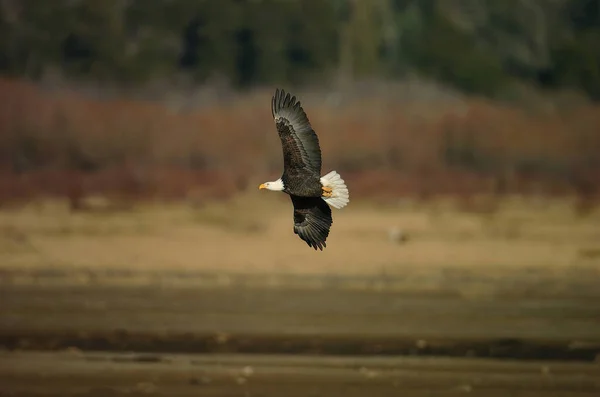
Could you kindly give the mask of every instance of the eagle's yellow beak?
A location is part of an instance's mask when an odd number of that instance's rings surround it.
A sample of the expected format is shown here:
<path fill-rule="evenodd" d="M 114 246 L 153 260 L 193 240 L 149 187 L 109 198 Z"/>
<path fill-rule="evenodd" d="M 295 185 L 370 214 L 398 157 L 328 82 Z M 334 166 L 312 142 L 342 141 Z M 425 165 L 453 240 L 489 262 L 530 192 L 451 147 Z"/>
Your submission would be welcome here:
<path fill-rule="evenodd" d="M 265 189 L 266 188 L 266 184 L 262 183 L 264 184 L 260 184 L 259 187 L 259 191 L 261 189 Z"/>

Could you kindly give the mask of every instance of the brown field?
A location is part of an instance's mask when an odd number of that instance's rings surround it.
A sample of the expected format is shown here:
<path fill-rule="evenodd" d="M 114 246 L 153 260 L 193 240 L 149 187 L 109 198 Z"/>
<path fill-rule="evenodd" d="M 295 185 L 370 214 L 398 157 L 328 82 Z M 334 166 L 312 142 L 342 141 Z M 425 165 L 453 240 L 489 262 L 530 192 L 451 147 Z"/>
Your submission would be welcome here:
<path fill-rule="evenodd" d="M 487 396 L 599 396 L 600 324 L 600 234 L 599 185 L 600 118 L 597 105 L 562 103 L 515 106 L 468 98 L 439 101 L 406 101 L 412 94 L 342 96 L 338 105 L 325 95 L 305 89 L 298 92 L 320 136 L 325 169 L 337 169 L 348 182 L 352 202 L 342 211 L 334 211 L 334 223 L 326 251 L 314 252 L 293 234 L 291 205 L 285 195 L 258 191 L 256 185 L 279 175 L 282 152 L 269 115 L 270 91 L 260 90 L 192 104 L 179 100 L 92 99 L 71 89 L 45 90 L 33 84 L 0 78 L 0 396 L 118 396 L 122 395 L 207 396 L 449 396 L 469 394 Z"/>
<path fill-rule="evenodd" d="M 145 357 L 127 354 L 64 352 L 60 353 L 0 353 L 0 360 L 11 359 L 11 367 L 0 372 L 0 379 L 9 396 L 85 396 L 96 397 L 119 396 L 204 396 L 208 397 L 257 396 L 271 397 L 286 396 L 298 397 L 313 396 L 333 397 L 344 396 L 462 396 L 466 395 L 498 397 L 510 396 L 527 397 L 546 396 L 553 397 L 564 396 L 590 397 L 598 395 L 600 368 L 598 364 L 501 361 L 487 361 L 475 359 L 460 359 L 395 357 L 389 358 L 371 357 L 230 356 L 165 355 Z"/>
<path fill-rule="evenodd" d="M 0 396 L 116 396 L 120 395 L 209 396 L 392 396 L 471 395 L 492 396 L 595 396 L 600 392 L 600 291 L 597 284 L 600 277 L 600 212 L 577 216 L 570 200 L 512 197 L 496 203 L 494 212 L 463 212 L 455 200 L 448 198 L 422 203 L 408 200 L 378 205 L 359 200 L 334 213 L 334 226 L 325 252 L 314 252 L 293 234 L 290 205 L 282 194 L 249 191 L 228 201 L 197 206 L 194 202 L 141 204 L 119 209 L 106 200 L 88 198 L 86 211 L 71 212 L 67 202 L 42 200 L 0 211 L 0 261 L 2 301 L 0 320 Z M 404 241 L 391 241 L 387 233 L 395 226 L 407 236 Z"/>
<path fill-rule="evenodd" d="M 112 207 L 110 202 L 100 199 L 88 200 L 91 210 L 72 213 L 64 201 L 42 201 L 0 212 L 0 257 L 2 269 L 114 269 L 145 272 L 166 270 L 177 271 L 256 272 L 274 274 L 345 274 L 393 276 L 406 274 L 408 270 L 426 273 L 452 269 L 466 269 L 491 276 L 526 268 L 558 276 L 567 273 L 599 271 L 600 255 L 597 243 L 600 238 L 600 213 L 596 211 L 585 217 L 576 216 L 570 200 L 514 197 L 498 202 L 492 198 L 481 197 L 479 201 L 493 200 L 494 211 L 480 213 L 464 212 L 453 198 L 441 199 L 424 204 L 409 200 L 387 205 L 357 201 L 342 211 L 334 211 L 334 222 L 325 252 L 314 252 L 293 234 L 290 201 L 284 194 L 251 190 L 228 201 L 197 206 L 193 203 L 159 204 L 142 204 L 122 209 Z M 401 230 L 408 241 L 404 244 L 391 242 L 388 235 L 392 227 Z"/>

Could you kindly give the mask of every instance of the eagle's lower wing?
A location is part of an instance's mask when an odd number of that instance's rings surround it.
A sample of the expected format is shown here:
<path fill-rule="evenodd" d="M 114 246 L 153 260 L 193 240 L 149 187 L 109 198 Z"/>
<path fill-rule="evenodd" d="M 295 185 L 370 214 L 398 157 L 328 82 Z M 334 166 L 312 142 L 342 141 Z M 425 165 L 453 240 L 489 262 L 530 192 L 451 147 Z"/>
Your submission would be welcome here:
<path fill-rule="evenodd" d="M 312 170 L 319 176 L 321 172 L 321 152 L 317 135 L 312 128 L 308 119 L 300 103 L 296 98 L 283 90 L 277 89 L 272 99 L 272 114 L 274 118 L 277 130 L 281 140 L 284 158 L 284 166 L 287 168 L 307 168 Z"/>
<path fill-rule="evenodd" d="M 321 250 L 326 246 L 326 242 L 333 220 L 332 221 L 331 209 L 324 200 L 319 197 L 302 197 L 290 195 L 294 208 L 294 233 L 296 234 L 310 246 L 316 250 L 317 248 Z"/>

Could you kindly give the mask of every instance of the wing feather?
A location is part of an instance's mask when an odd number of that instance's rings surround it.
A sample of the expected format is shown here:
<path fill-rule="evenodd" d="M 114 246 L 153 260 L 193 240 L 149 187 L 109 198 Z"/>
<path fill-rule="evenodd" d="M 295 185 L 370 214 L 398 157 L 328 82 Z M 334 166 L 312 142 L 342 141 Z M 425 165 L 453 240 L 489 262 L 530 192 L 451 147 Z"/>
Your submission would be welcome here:
<path fill-rule="evenodd" d="M 294 233 L 296 234 L 312 248 L 323 250 L 326 246 L 326 240 L 329 234 L 331 226 L 333 222 L 331 213 L 331 209 L 324 200 L 319 197 L 302 197 L 290 195 L 294 208 Z"/>
<path fill-rule="evenodd" d="M 281 89 L 277 89 L 272 99 L 272 112 L 281 141 L 283 150 L 285 167 L 298 168 L 307 168 L 312 170 L 320 176 L 321 171 L 321 152 L 317 135 L 311 126 L 307 116 L 302 107 L 300 102 L 295 97 Z"/>

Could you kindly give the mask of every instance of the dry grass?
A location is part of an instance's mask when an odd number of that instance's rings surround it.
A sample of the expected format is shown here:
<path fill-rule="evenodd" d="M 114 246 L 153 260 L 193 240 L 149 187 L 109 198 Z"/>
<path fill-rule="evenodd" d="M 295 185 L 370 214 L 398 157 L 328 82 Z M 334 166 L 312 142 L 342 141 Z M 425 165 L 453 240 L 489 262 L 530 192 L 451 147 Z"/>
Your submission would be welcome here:
<path fill-rule="evenodd" d="M 46 268 L 69 269 L 124 269 L 140 271 L 180 270 L 230 272 L 352 274 L 375 275 L 379 274 L 402 275 L 406 270 L 428 272 L 454 268 L 475 269 L 493 275 L 519 268 L 535 268 L 561 272 L 583 269 L 600 270 L 600 253 L 595 248 L 600 237 L 600 213 L 596 211 L 585 218 L 575 217 L 569 200 L 531 200 L 515 197 L 502 201 L 493 214 L 466 213 L 458 210 L 454 199 L 438 199 L 426 204 L 410 201 L 385 207 L 356 202 L 342 211 L 335 211 L 333 228 L 325 252 L 314 252 L 293 234 L 291 208 L 286 196 L 250 191 L 227 202 L 199 207 L 187 204 L 145 204 L 126 211 L 71 212 L 63 201 L 42 201 L 17 209 L 0 211 L 0 265 L 5 268 L 34 269 Z M 395 243 L 388 239 L 390 227 L 398 227 L 409 237 L 405 243 Z"/>

